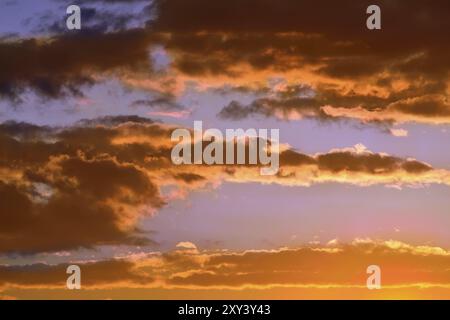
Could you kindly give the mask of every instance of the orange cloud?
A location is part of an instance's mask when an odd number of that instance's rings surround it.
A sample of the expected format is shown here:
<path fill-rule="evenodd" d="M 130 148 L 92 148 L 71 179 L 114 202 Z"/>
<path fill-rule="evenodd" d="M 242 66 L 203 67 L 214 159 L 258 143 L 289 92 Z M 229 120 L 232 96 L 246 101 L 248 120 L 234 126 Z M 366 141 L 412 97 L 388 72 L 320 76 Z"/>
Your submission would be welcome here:
<path fill-rule="evenodd" d="M 351 291 L 354 297 L 359 291 L 370 297 L 369 291 L 366 287 L 367 266 L 375 264 L 381 268 L 382 276 L 382 287 L 372 297 L 389 297 L 392 293 L 408 290 L 412 296 L 418 294 L 423 290 L 441 290 L 441 298 L 450 297 L 450 252 L 444 248 L 414 245 L 392 240 L 386 241 L 366 239 L 357 239 L 347 244 L 337 244 L 332 247 L 318 245 L 295 248 L 283 248 L 276 250 L 249 250 L 240 252 L 226 251 L 178 250 L 166 253 L 155 253 L 119 258 L 109 261 L 80 264 L 82 272 L 82 295 L 92 290 L 146 289 L 155 291 L 162 290 L 175 294 L 183 290 L 196 290 L 200 292 L 223 290 L 231 293 L 261 291 L 274 298 L 276 290 L 283 288 L 283 292 L 303 292 L 305 298 L 308 293 L 324 297 L 340 290 L 347 295 Z M 0 287 L 7 292 L 15 289 L 15 294 L 34 288 L 49 289 L 63 289 L 65 282 L 64 265 L 51 266 L 35 265 L 26 267 L 14 266 L 0 266 Z"/>

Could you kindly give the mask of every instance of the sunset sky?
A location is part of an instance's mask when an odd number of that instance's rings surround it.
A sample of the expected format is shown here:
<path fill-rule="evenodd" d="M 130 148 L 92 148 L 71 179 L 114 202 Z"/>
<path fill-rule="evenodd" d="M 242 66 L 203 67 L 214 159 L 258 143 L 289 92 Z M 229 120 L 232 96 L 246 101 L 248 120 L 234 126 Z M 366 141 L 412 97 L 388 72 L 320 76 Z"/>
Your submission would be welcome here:
<path fill-rule="evenodd" d="M 450 2 L 446 0 L 379 0 L 375 1 L 329 0 L 0 0 L 0 299 L 415 299 L 450 299 Z M 195 121 L 203 121 L 204 128 L 280 129 L 280 171 L 275 176 L 261 176 L 258 167 L 247 165 L 174 165 L 171 161 L 171 132 L 178 128 L 192 129 Z M 82 267 L 82 290 L 66 289 L 66 268 L 73 263 Z M 82 30 L 66 29 L 66 8 L 72 4 L 80 5 Z M 381 8 L 382 30 L 368 30 L 366 8 L 373 3 Z M 381 267 L 382 289 L 370 291 L 366 286 L 368 265 Z"/>

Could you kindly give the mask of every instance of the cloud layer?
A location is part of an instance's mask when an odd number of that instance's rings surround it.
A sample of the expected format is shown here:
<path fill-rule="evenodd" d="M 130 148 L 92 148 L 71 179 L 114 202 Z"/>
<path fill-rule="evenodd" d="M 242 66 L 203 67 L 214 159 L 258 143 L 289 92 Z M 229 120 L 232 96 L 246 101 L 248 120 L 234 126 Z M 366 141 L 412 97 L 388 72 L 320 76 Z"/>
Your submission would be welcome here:
<path fill-rule="evenodd" d="M 7 122 L 0 125 L 0 170 L 2 174 L 0 181 L 0 198 L 10 200 L 0 202 L 0 251 L 30 253 L 71 249 L 111 244 L 149 244 L 148 235 L 142 234 L 138 228 L 139 222 L 145 216 L 152 215 L 168 202 L 176 198 L 183 198 L 192 190 L 217 186 L 223 182 L 275 184 L 306 187 L 318 183 L 343 183 L 363 186 L 382 185 L 400 188 L 409 186 L 414 187 L 438 184 L 450 185 L 450 172 L 413 159 L 404 159 L 389 155 L 370 152 L 362 144 L 350 148 L 331 150 L 327 153 L 309 155 L 287 148 L 280 152 L 280 172 L 274 176 L 261 176 L 258 165 L 174 165 L 171 160 L 171 151 L 175 143 L 170 140 L 171 132 L 177 127 L 134 116 L 120 116 L 81 121 L 70 127 L 56 128 L 37 126 L 25 123 Z M 166 187 L 174 188 L 170 194 L 163 192 Z"/>
<path fill-rule="evenodd" d="M 449 291 L 449 281 L 450 253 L 443 248 L 428 246 L 416 246 L 393 240 L 379 241 L 368 239 L 356 239 L 349 244 L 315 245 L 296 248 L 283 248 L 276 250 L 262 250 L 237 252 L 223 251 L 203 251 L 196 248 L 194 244 L 179 246 L 169 253 L 145 253 L 117 258 L 113 260 L 92 262 L 78 262 L 82 271 L 82 289 L 88 292 L 92 290 L 108 290 L 126 288 L 166 289 L 175 293 L 181 289 L 210 290 L 270 290 L 276 288 L 284 288 L 289 291 L 295 288 L 304 290 L 304 298 L 319 291 L 324 297 L 329 290 L 351 291 L 355 297 L 359 291 L 369 292 L 366 287 L 367 267 L 376 264 L 382 269 L 382 289 L 377 292 L 388 297 L 392 290 L 407 289 L 412 295 L 426 289 L 443 290 L 448 297 Z M 51 265 L 38 264 L 27 266 L 0 266 L 0 289 L 4 290 L 41 288 L 41 290 L 50 289 L 63 289 L 65 285 L 65 269 L 67 265 Z"/>
<path fill-rule="evenodd" d="M 47 98 L 58 98 L 70 94 L 82 94 L 84 85 L 91 85 L 109 77 L 120 79 L 125 85 L 159 91 L 165 94 L 178 95 L 188 81 L 194 81 L 202 87 L 221 87 L 226 84 L 238 88 L 246 85 L 255 95 L 273 77 L 284 79 L 289 87 L 310 87 L 310 96 L 289 95 L 280 96 L 275 93 L 256 100 L 247 107 L 231 102 L 224 110 L 224 114 L 232 118 L 239 117 L 229 111 L 239 109 L 245 117 L 257 113 L 289 119 L 303 117 L 336 119 L 349 118 L 364 122 L 398 122 L 449 123 L 449 54 L 448 35 L 448 1 L 381 1 L 377 4 L 382 8 L 382 30 L 374 32 L 366 30 L 365 25 L 367 2 L 342 1 L 338 4 L 333 1 L 255 1 L 215 1 L 195 0 L 188 3 L 177 0 L 160 0 L 146 7 L 149 17 L 145 27 L 117 28 L 110 32 L 100 29 L 87 29 L 77 33 L 60 32 L 46 38 L 22 39 L 3 41 L 0 45 L 0 67 L 3 71 L 0 77 L 0 96 L 19 101 L 29 88 Z M 172 62 L 162 71 L 155 71 L 149 53 L 157 46 L 164 50 Z"/>

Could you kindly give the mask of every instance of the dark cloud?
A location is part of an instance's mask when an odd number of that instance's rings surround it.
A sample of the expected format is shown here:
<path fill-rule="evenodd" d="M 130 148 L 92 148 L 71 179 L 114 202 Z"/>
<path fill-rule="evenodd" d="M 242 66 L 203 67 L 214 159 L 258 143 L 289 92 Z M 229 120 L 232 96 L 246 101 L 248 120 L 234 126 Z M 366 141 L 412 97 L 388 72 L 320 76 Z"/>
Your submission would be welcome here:
<path fill-rule="evenodd" d="M 181 173 L 180 174 L 176 174 L 174 177 L 179 180 L 183 181 L 187 183 L 191 183 L 196 181 L 200 181 L 205 179 L 206 178 L 202 176 L 197 174 Z"/>
<path fill-rule="evenodd" d="M 322 85 L 314 89 L 300 85 L 288 85 L 281 91 L 273 91 L 268 87 L 266 97 L 258 97 L 248 105 L 244 105 L 237 101 L 232 101 L 219 112 L 218 116 L 225 119 L 238 120 L 256 115 L 267 117 L 276 117 L 287 119 L 299 117 L 326 120 L 344 119 L 345 117 L 352 118 L 351 114 L 347 115 L 345 110 L 360 108 L 369 112 L 386 112 L 379 119 L 362 116 L 358 119 L 366 123 L 370 122 L 381 127 L 389 127 L 396 121 L 397 113 L 403 114 L 406 119 L 410 116 L 416 116 L 424 118 L 433 118 L 448 117 L 450 113 L 450 106 L 444 93 L 446 89 L 444 83 L 431 83 L 421 86 L 410 86 L 400 91 L 391 91 L 387 96 L 380 96 L 375 92 L 364 94 L 357 93 L 353 91 L 343 92 L 330 85 Z M 323 107 L 329 106 L 342 109 L 340 117 L 334 117 L 326 112 Z M 385 86 L 391 86 L 387 82 Z"/>
<path fill-rule="evenodd" d="M 443 41 L 446 37 L 442 30 L 449 30 L 446 15 L 450 9 L 448 1 L 440 0 L 431 3 L 425 0 L 405 1 L 395 1 L 381 0 L 376 3 L 382 8 L 383 20 L 383 29 L 388 30 L 383 36 L 368 32 L 366 28 L 366 8 L 373 3 L 369 1 L 360 1 L 356 3 L 350 0 L 337 2 L 327 0 L 305 1 L 285 0 L 281 1 L 269 0 L 262 1 L 256 0 L 239 0 L 221 1 L 195 0 L 188 3 L 182 0 L 157 0 L 158 18 L 154 25 L 157 30 L 183 32 L 194 31 L 243 32 L 290 32 L 321 33 L 338 39 L 344 37 L 350 39 L 364 36 L 370 41 L 381 43 L 383 37 L 389 40 L 400 40 L 402 44 L 417 45 L 416 38 L 427 40 L 425 45 L 432 43 L 438 39 Z M 401 44 L 397 44 L 394 48 L 399 48 Z"/>
<path fill-rule="evenodd" d="M 180 110 L 184 109 L 183 106 L 176 102 L 175 98 L 170 96 L 160 96 L 162 97 L 157 97 L 153 99 L 144 99 L 136 100 L 132 102 L 131 107 L 146 107 L 151 108 L 157 110 Z"/>
<path fill-rule="evenodd" d="M 94 127 L 100 125 L 110 127 L 116 126 L 122 124 L 130 123 L 145 124 L 152 124 L 156 122 L 151 119 L 138 116 L 134 115 L 123 115 L 121 116 L 106 116 L 98 118 L 92 119 L 83 119 L 77 122 L 76 125 L 82 127 Z"/>
<path fill-rule="evenodd" d="M 448 97 L 440 95 L 428 95 L 425 96 L 403 100 L 394 103 L 389 107 L 393 110 L 398 111 L 402 113 L 419 116 L 428 117 L 450 117 L 450 102 L 448 101 Z"/>
<path fill-rule="evenodd" d="M 265 46 L 292 55 L 310 56 L 315 59 L 337 57 L 329 61 L 328 71 L 340 74 L 348 72 L 354 73 L 369 68 L 372 72 L 385 66 L 388 59 L 425 50 L 430 53 L 430 58 L 435 55 L 442 58 L 441 50 L 448 51 L 449 47 L 445 44 L 450 28 L 445 12 L 450 10 L 448 2 L 444 0 L 431 3 L 423 0 L 411 1 L 381 1 L 377 3 L 382 9 L 382 32 L 369 32 L 366 27 L 366 8 L 373 3 L 369 1 L 356 2 L 348 0 L 337 2 L 328 0 L 299 2 L 294 0 L 272 1 L 245 0 L 219 1 L 195 0 L 188 3 L 181 0 L 157 0 L 158 15 L 154 23 L 154 29 L 171 33 L 181 36 L 172 43 L 179 42 L 190 33 L 202 31 L 197 42 L 186 43 L 187 51 L 195 47 L 218 50 L 221 44 L 223 52 L 230 52 L 235 44 L 236 58 L 238 52 L 243 53 L 242 59 L 252 59 L 252 55 L 248 56 L 244 54 L 252 47 L 255 61 L 261 60 L 281 62 L 274 55 L 266 52 L 266 59 L 263 59 L 261 44 L 257 47 L 258 40 L 266 39 Z M 214 33 L 230 33 L 225 39 L 220 34 L 214 37 Z M 208 55 L 205 62 L 212 61 L 214 56 Z M 250 42 L 238 46 L 239 40 Z M 301 34 L 296 36 L 287 32 Z M 439 60 L 448 66 L 448 62 Z M 383 57 L 383 61 L 376 61 Z"/>
<path fill-rule="evenodd" d="M 1 238 L 0 251 L 29 253 L 88 247 L 103 244 L 139 244 L 152 243 L 134 226 L 142 210 L 144 214 L 161 207 L 164 203 L 159 194 L 159 189 L 142 169 L 131 163 L 137 152 L 131 152 L 133 148 L 124 148 L 114 154 L 110 139 L 114 137 L 114 130 L 107 127 L 85 127 L 75 126 L 72 130 L 41 128 L 21 123 L 15 124 L 9 122 L 1 126 L 0 143 L 3 151 L 0 156 L 0 167 L 12 174 L 17 171 L 21 172 L 22 180 L 8 179 L 8 174 L 0 180 L 1 216 L 0 230 Z M 117 119 L 107 118 L 99 119 L 97 123 L 116 125 L 132 121 L 136 124 L 148 125 L 152 121 L 131 117 L 118 117 Z M 147 149 L 141 160 L 152 151 Z M 130 163 L 123 160 L 125 154 Z"/>
<path fill-rule="evenodd" d="M 394 157 L 375 154 L 356 154 L 349 152 L 335 152 L 327 154 L 319 155 L 316 158 L 319 169 L 334 172 L 348 171 L 349 172 L 366 172 L 372 174 L 383 174 L 401 169 L 411 173 L 419 173 L 433 169 L 430 166 L 416 161 L 406 161 L 402 159 Z"/>
<path fill-rule="evenodd" d="M 448 110 L 448 105 L 441 102 L 448 96 L 447 89 L 450 48 L 447 40 L 450 28 L 446 14 L 450 9 L 447 1 L 381 1 L 377 3 L 382 9 L 382 30 L 374 32 L 366 29 L 366 8 L 372 3 L 368 1 L 359 2 L 349 1 L 258 1 L 254 0 L 236 1 L 217 1 L 195 0 L 188 3 L 177 0 L 157 0 L 158 15 L 152 26 L 155 30 L 171 34 L 163 42 L 174 58 L 173 67 L 194 78 L 221 76 L 244 79 L 249 73 L 266 70 L 278 75 L 308 68 L 316 75 L 326 77 L 313 84 L 316 96 L 308 98 L 271 97 L 259 99 L 245 107 L 238 102 L 232 102 L 222 111 L 221 116 L 236 119 L 254 114 L 270 116 L 288 113 L 293 110 L 302 115 L 323 118 L 320 107 L 326 105 L 339 108 L 351 108 L 360 107 L 369 111 L 386 109 L 389 105 L 404 99 L 424 99 L 424 95 L 436 94 L 440 96 L 415 114 L 439 117 Z M 348 81 L 347 87 L 326 88 L 335 81 Z M 382 121 L 393 122 L 396 116 L 391 114 L 383 117 Z M 416 112 L 410 107 L 407 111 L 398 106 L 397 111 L 409 113 Z M 400 90 L 393 85 L 396 81 L 404 84 Z M 311 82 L 307 77 L 296 81 Z M 369 121 L 376 122 L 380 120 L 375 118 Z M 352 87 L 359 87 L 353 91 Z"/>
<path fill-rule="evenodd" d="M 273 116 L 278 112 L 280 112 L 279 116 L 288 119 L 291 111 L 295 111 L 302 115 L 307 116 L 316 117 L 321 114 L 320 105 L 316 99 L 312 98 L 291 98 L 283 100 L 264 98 L 253 101 L 250 105 L 244 106 L 237 101 L 233 101 L 222 109 L 218 115 L 225 119 L 237 120 L 248 117 L 254 114 L 262 115 L 268 117 Z"/>
<path fill-rule="evenodd" d="M 87 161 L 79 158 L 67 158 L 58 163 L 60 167 L 52 174 L 58 174 L 58 179 L 32 170 L 27 171 L 25 176 L 31 185 L 27 187 L 2 182 L 0 188 L 0 199 L 13 199 L 13 201 L 1 201 L 1 232 L 3 240 L 0 246 L 0 252 L 15 252 L 30 253 L 90 247 L 102 244 L 145 244 L 150 242 L 133 227 L 125 228 L 126 219 L 132 219 L 136 212 L 128 212 L 129 208 L 137 211 L 140 204 L 156 207 L 163 205 L 157 189 L 142 172 L 131 166 L 120 165 L 110 160 Z M 40 190 L 40 185 L 46 189 Z"/>
<path fill-rule="evenodd" d="M 35 286 L 56 287 L 66 288 L 66 279 L 68 276 L 66 272 L 68 264 L 53 265 L 37 264 L 22 266 L 0 266 L 0 287 L 11 285 L 20 287 L 25 286 L 31 287 Z M 93 286 L 112 285 L 116 283 L 143 284 L 149 284 L 153 282 L 152 277 L 142 274 L 137 274 L 133 271 L 134 263 L 122 260 L 111 260 L 86 263 L 82 263 L 82 285 Z"/>
<path fill-rule="evenodd" d="M 93 76 L 109 75 L 120 72 L 136 70 L 146 70 L 151 73 L 151 62 L 148 57 L 149 39 L 142 30 L 130 30 L 119 33 L 107 34 L 90 33 L 68 34 L 45 41 L 39 41 L 34 39 L 0 43 L 0 95 L 6 97 L 18 100 L 26 88 L 30 88 L 45 97 L 56 98 L 69 94 L 82 95 L 80 85 L 90 85 L 96 82 Z"/>

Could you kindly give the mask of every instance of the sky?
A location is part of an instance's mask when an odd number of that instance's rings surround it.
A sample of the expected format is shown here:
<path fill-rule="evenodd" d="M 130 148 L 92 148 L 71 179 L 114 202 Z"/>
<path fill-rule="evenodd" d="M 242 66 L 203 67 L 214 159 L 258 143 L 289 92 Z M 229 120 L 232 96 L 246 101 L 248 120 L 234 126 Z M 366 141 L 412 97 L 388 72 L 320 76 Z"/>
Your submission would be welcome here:
<path fill-rule="evenodd" d="M 449 4 L 447 0 L 375 1 L 381 10 L 381 30 L 366 29 L 368 1 L 294 0 L 273 1 L 239 0 L 77 0 L 0 0 L 0 299 L 188 299 L 192 298 L 333 299 L 450 299 L 450 151 Z M 169 156 L 174 145 L 170 134 L 177 128 L 193 129 L 194 121 L 202 121 L 205 129 L 278 129 L 280 133 L 280 171 L 275 176 L 261 176 L 257 165 L 174 165 Z M 66 267 L 77 263 L 82 271 L 81 291 L 66 289 Z M 66 29 L 66 8 L 73 3 L 81 7 L 81 30 Z M 366 286 L 367 266 L 378 265 L 382 273 L 382 289 L 370 291 Z"/>

